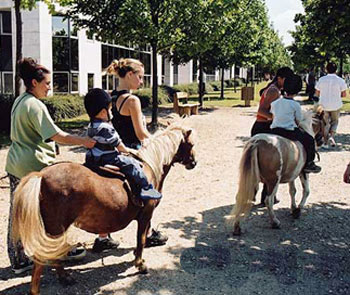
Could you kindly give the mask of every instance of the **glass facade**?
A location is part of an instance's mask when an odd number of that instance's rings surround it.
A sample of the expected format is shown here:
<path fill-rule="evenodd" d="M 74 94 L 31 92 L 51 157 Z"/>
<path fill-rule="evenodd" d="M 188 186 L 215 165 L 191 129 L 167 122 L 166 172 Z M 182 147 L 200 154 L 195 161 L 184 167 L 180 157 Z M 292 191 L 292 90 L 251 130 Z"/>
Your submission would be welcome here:
<path fill-rule="evenodd" d="M 94 89 L 94 74 L 92 73 L 88 73 L 88 90 L 92 89 L 93 87 Z"/>
<path fill-rule="evenodd" d="M 0 11 L 0 93 L 13 93 L 13 64 L 12 43 L 12 33 L 11 12 L 9 11 Z"/>
<path fill-rule="evenodd" d="M 79 41 L 77 37 L 77 31 L 69 17 L 65 17 L 60 15 L 52 16 L 52 25 L 53 67 L 53 92 L 70 93 L 79 92 Z"/>
<path fill-rule="evenodd" d="M 101 48 L 102 60 L 102 71 L 104 71 L 114 59 L 127 58 L 132 58 L 140 60 L 144 65 L 145 72 L 144 79 L 144 87 L 149 87 L 151 78 L 151 52 L 146 52 L 140 51 L 133 48 L 127 48 L 116 45 L 108 44 L 103 43 Z M 118 85 L 118 80 L 115 76 L 107 75 L 103 75 L 102 78 L 102 85 L 103 89 L 110 91 L 114 90 Z"/>

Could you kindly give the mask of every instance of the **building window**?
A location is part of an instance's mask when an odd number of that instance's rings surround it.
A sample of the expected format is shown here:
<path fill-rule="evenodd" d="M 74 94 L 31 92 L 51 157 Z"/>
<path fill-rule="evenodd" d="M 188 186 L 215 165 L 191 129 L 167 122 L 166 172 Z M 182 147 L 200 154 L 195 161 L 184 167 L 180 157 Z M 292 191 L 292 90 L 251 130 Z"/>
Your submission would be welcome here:
<path fill-rule="evenodd" d="M 54 72 L 53 75 L 53 92 L 56 92 L 67 93 L 69 89 L 68 89 L 69 73 L 62 73 Z"/>
<path fill-rule="evenodd" d="M 71 92 L 78 92 L 79 90 L 79 73 L 73 73 L 70 75 L 71 79 Z"/>
<path fill-rule="evenodd" d="M 73 24 L 70 18 L 59 15 L 54 15 L 52 18 L 52 31 L 53 53 L 53 92 L 63 92 L 67 93 L 78 92 L 79 88 L 79 41 L 77 37 L 77 29 Z"/>
<path fill-rule="evenodd" d="M 92 73 L 88 73 L 88 90 L 92 89 L 93 87 L 94 89 L 94 74 Z"/>
<path fill-rule="evenodd" d="M 13 61 L 12 48 L 12 39 L 11 16 L 11 11 L 0 11 L 0 81 L 0 93 L 13 93 L 13 66 L 12 59 Z"/>
<path fill-rule="evenodd" d="M 102 56 L 101 55 L 102 61 L 102 72 L 106 69 L 114 59 L 127 58 L 133 58 L 138 59 L 144 64 L 145 70 L 145 75 L 144 86 L 147 87 L 150 85 L 151 75 L 151 52 L 143 52 L 134 48 L 127 48 L 120 45 L 116 45 L 104 43 L 101 48 Z M 102 88 L 109 91 L 116 89 L 120 81 L 115 77 L 110 75 L 102 75 Z"/>
<path fill-rule="evenodd" d="M 102 88 L 105 90 L 107 90 L 107 75 L 103 75 L 102 78 Z"/>

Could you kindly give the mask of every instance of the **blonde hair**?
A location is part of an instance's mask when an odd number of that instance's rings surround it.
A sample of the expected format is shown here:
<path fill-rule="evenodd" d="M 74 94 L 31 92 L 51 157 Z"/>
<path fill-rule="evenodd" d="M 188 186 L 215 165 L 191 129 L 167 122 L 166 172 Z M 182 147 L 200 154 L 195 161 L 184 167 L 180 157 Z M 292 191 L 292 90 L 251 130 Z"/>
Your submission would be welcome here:
<path fill-rule="evenodd" d="M 130 71 L 134 72 L 138 72 L 140 69 L 144 67 L 144 65 L 138 60 L 130 58 L 126 58 L 126 59 L 121 58 L 120 60 L 113 60 L 111 64 L 107 67 L 105 71 L 107 74 L 111 74 L 116 76 L 120 78 L 124 78 L 126 74 Z"/>

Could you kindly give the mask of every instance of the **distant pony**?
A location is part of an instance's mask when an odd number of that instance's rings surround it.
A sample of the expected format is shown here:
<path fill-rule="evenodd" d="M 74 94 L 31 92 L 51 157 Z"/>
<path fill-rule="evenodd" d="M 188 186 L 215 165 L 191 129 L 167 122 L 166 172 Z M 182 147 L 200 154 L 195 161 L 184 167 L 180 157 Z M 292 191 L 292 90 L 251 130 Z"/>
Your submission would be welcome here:
<path fill-rule="evenodd" d="M 291 200 L 291 209 L 294 218 L 299 218 L 310 191 L 309 186 L 309 176 L 302 171 L 306 161 L 306 153 L 301 143 L 297 141 L 293 141 L 277 135 L 261 133 L 254 136 L 249 140 L 245 146 L 240 163 L 240 171 L 239 186 L 236 198 L 236 203 L 232 211 L 230 220 L 233 224 L 234 229 L 233 234 L 237 236 L 241 234 L 240 222 L 244 217 L 248 216 L 254 201 L 258 188 L 259 181 L 263 183 L 267 186 L 267 197 L 265 201 L 271 222 L 272 228 L 280 228 L 280 222 L 276 217 L 273 211 L 273 201 L 280 183 L 288 183 Z M 314 136 L 313 128 L 319 129 L 320 119 L 312 116 L 312 111 L 303 112 L 303 118 L 299 126 L 306 132 Z M 303 189 L 303 196 L 298 208 L 295 199 L 296 189 L 295 184 L 295 180 L 298 176 L 301 181 Z"/>
<path fill-rule="evenodd" d="M 22 179 L 15 193 L 13 215 L 12 237 L 14 244 L 21 240 L 26 254 L 34 260 L 30 294 L 39 295 L 40 277 L 45 263 L 53 261 L 60 279 L 64 282 L 71 282 L 59 261 L 72 247 L 67 244 L 66 232 L 72 224 L 88 232 L 95 233 L 115 232 L 123 229 L 133 220 L 138 221 L 137 240 L 137 247 L 135 251 L 135 265 L 141 273 L 147 273 L 147 268 L 142 258 L 142 254 L 154 209 L 159 204 L 159 200 L 147 200 L 143 206 L 138 206 L 133 200 L 121 179 L 101 177 L 84 166 L 74 163 L 60 163 L 30 174 Z M 143 160 L 144 169 L 149 181 L 161 192 L 165 178 L 173 164 L 181 163 L 188 169 L 193 169 L 196 165 L 194 155 L 192 130 L 173 123 L 167 129 L 152 137 L 147 144 L 137 152 L 137 156 Z"/>

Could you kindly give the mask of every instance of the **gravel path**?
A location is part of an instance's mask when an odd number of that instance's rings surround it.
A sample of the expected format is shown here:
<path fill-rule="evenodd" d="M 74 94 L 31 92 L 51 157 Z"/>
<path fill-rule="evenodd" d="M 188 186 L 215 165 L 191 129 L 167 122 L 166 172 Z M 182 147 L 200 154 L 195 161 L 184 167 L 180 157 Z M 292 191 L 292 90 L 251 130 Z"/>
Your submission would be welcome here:
<path fill-rule="evenodd" d="M 89 251 L 87 257 L 78 264 L 68 264 L 77 283 L 67 289 L 59 284 L 53 271 L 47 268 L 41 281 L 41 290 L 44 295 L 55 294 L 156 295 L 271 294 L 350 294 L 350 257 L 349 252 L 350 230 L 350 185 L 342 184 L 342 174 L 350 158 L 350 115 L 343 115 L 340 120 L 339 133 L 335 139 L 341 144 L 332 150 L 325 149 L 321 151 L 321 165 L 323 169 L 319 175 L 311 175 L 311 193 L 300 219 L 295 221 L 290 215 L 290 201 L 287 185 L 281 185 L 277 195 L 281 202 L 275 206 L 276 213 L 281 222 L 281 230 L 271 230 L 266 209 L 256 209 L 242 226 L 244 234 L 238 238 L 232 236 L 225 224 L 225 218 L 232 208 L 238 180 L 238 166 L 243 146 L 249 135 L 254 119 L 255 108 L 218 108 L 190 117 L 189 122 L 197 132 L 197 158 L 199 162 L 195 170 L 187 170 L 179 164 L 172 168 L 165 183 L 164 197 L 152 220 L 153 226 L 165 232 L 169 237 L 168 245 L 144 250 L 144 257 L 150 270 L 149 275 L 138 275 L 136 269 L 132 266 L 133 252 L 136 242 L 136 222 L 121 232 L 114 233 L 113 237 L 121 242 L 119 249 L 99 256 Z M 0 182 L 0 294 L 24 294 L 29 291 L 30 274 L 15 276 L 11 273 L 5 245 L 7 228 L 9 190 L 4 182 Z M 60 159 L 82 162 L 84 158 L 84 150 L 70 147 L 63 147 Z M 95 236 L 76 229 L 76 235 L 90 250 Z M 3 172 L 7 150 L 0 151 L 0 176 Z M 300 185 L 298 181 L 297 196 L 300 200 Z"/>

